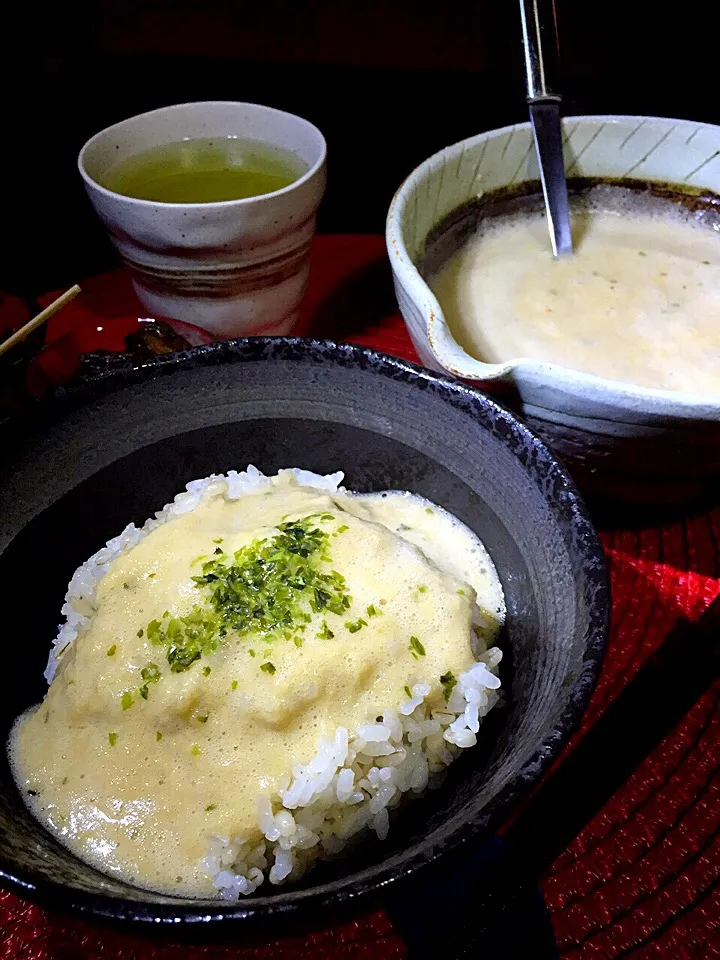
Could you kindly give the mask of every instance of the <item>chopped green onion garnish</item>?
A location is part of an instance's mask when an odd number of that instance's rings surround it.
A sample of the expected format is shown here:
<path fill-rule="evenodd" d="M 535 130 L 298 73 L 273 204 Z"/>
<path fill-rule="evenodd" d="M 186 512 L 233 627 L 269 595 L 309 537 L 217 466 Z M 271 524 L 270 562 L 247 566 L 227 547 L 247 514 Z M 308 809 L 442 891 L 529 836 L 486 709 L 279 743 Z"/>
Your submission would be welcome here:
<path fill-rule="evenodd" d="M 340 573 L 325 566 L 331 559 L 329 551 L 330 537 L 310 518 L 279 523 L 273 536 L 257 540 L 229 555 L 218 549 L 209 560 L 205 554 L 195 558 L 191 565 L 201 564 L 201 574 L 191 577 L 202 596 L 187 616 L 175 616 L 166 611 L 161 618 L 151 621 L 145 629 L 151 644 L 164 647 L 171 673 L 189 670 L 196 661 L 215 652 L 229 633 L 240 639 L 249 636 L 268 644 L 278 639 L 292 640 L 298 646 L 302 645 L 299 635 L 312 620 L 312 613 L 325 611 L 339 615 L 351 607 L 351 598 L 346 591 L 346 581 Z M 334 514 L 319 514 L 321 521 L 334 519 Z M 367 624 L 360 617 L 357 628 Z M 211 670 L 206 666 L 202 672 L 207 676 Z"/>
<path fill-rule="evenodd" d="M 202 671 L 204 676 L 206 677 L 210 675 L 211 671 L 211 670 L 210 666 L 205 666 Z"/>
<path fill-rule="evenodd" d="M 156 742 L 158 742 L 162 739 L 163 734 L 159 731 L 157 731 L 156 734 Z"/>
<path fill-rule="evenodd" d="M 205 807 L 205 812 L 211 812 L 215 810 L 217 805 L 213 803 L 212 803 Z"/>
<path fill-rule="evenodd" d="M 457 594 L 463 596 L 465 595 L 465 590 L 461 588 L 460 587 L 457 591 Z"/>
<path fill-rule="evenodd" d="M 238 686 L 238 682 L 237 680 L 233 680 L 231 684 L 231 688 L 234 692 L 236 690 Z"/>
<path fill-rule="evenodd" d="M 326 622 L 324 620 L 322 628 L 316 635 L 320 639 L 334 639 L 334 631 L 330 630 Z"/>
<path fill-rule="evenodd" d="M 275 666 L 270 662 L 266 662 L 261 665 L 260 669 L 264 672 L 270 675 L 275 674 L 276 670 Z"/>
<path fill-rule="evenodd" d="M 422 584 L 418 586 L 418 592 L 422 593 L 426 593 L 427 589 L 426 585 Z"/>
<path fill-rule="evenodd" d="M 117 648 L 116 644 L 112 644 L 108 649 L 106 653 L 107 656 L 110 657 L 114 656 L 116 652 Z"/>
<path fill-rule="evenodd" d="M 201 749 L 198 744 L 193 744 L 190 751 L 191 755 L 195 756 L 199 756 L 201 753 Z"/>
<path fill-rule="evenodd" d="M 412 693 L 410 687 L 406 684 L 403 689 L 406 694 L 408 698 L 412 699 Z"/>
<path fill-rule="evenodd" d="M 142 638 L 144 634 L 144 630 L 142 628 L 137 631 L 137 636 L 138 638 Z"/>
<path fill-rule="evenodd" d="M 337 533 L 342 533 L 346 532 L 349 528 L 347 524 L 341 524 L 337 529 Z"/>
<path fill-rule="evenodd" d="M 367 621 L 362 618 L 358 618 L 358 620 L 354 622 L 350 621 L 345 622 L 345 626 L 350 633 L 355 633 L 359 631 L 363 626 L 367 626 Z"/>
<path fill-rule="evenodd" d="M 122 710 L 127 710 L 132 706 L 133 702 L 133 696 L 130 691 L 126 691 L 122 694 L 121 701 L 121 706 Z"/>
<path fill-rule="evenodd" d="M 214 538 L 212 542 L 216 544 L 221 544 L 223 541 L 223 537 Z"/>
<path fill-rule="evenodd" d="M 415 636 L 411 636 L 409 643 L 409 648 L 412 653 L 414 657 L 425 656 L 426 652 L 424 647 L 420 640 Z"/>
<path fill-rule="evenodd" d="M 155 663 L 150 663 L 141 670 L 141 678 L 147 682 L 155 682 L 160 678 L 161 674 L 159 667 Z"/>
<path fill-rule="evenodd" d="M 446 701 L 449 699 L 453 689 L 457 685 L 457 681 L 451 670 L 440 676 L 440 682 L 443 688 L 444 695 Z"/>
<path fill-rule="evenodd" d="M 370 604 L 367 608 L 367 613 L 369 617 L 379 616 L 381 612 L 374 604 Z"/>
<path fill-rule="evenodd" d="M 157 682 L 161 676 L 161 672 L 156 663 L 150 663 L 141 670 L 141 678 L 145 681 L 139 690 L 141 697 L 146 700 L 148 699 L 148 684 L 150 683 Z"/>
<path fill-rule="evenodd" d="M 111 732 L 109 733 L 108 734 L 108 738 L 109 744 L 111 747 L 115 745 L 117 741 L 118 736 L 116 732 Z"/>

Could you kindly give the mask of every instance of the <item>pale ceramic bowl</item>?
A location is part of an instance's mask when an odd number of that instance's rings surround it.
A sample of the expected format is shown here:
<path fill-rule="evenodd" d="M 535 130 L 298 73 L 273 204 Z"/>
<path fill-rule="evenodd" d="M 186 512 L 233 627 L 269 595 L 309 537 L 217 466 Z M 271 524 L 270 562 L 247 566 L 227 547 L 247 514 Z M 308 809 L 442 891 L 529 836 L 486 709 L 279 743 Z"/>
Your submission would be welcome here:
<path fill-rule="evenodd" d="M 326 145 L 320 130 L 304 119 L 269 107 L 239 102 L 203 102 L 166 107 L 127 119 L 98 133 L 81 148 L 78 164 L 89 198 L 132 275 L 134 287 L 142 303 L 151 313 L 195 324 L 222 338 L 263 334 L 284 335 L 293 329 L 308 279 L 310 247 L 315 230 L 316 212 L 324 193 Z M 155 146 L 186 139 L 230 136 L 254 139 L 291 151 L 307 166 L 307 172 L 291 185 L 275 192 L 242 200 L 197 204 L 160 203 L 127 197 L 104 188 L 99 181 L 120 160 Z"/>
<path fill-rule="evenodd" d="M 418 269 L 429 233 L 450 213 L 486 191 L 538 179 L 538 168 L 528 123 L 487 132 L 454 144 L 426 160 L 405 180 L 392 201 L 388 215 L 386 237 L 398 302 L 414 345 L 425 365 L 476 382 L 506 398 L 570 465 L 585 492 L 637 504 L 677 504 L 706 494 L 720 478 L 720 398 L 651 389 L 609 380 L 529 358 L 518 358 L 502 364 L 483 363 L 468 355 L 453 338 L 437 301 Z M 600 116 L 564 118 L 566 170 L 571 177 L 605 177 L 664 182 L 720 192 L 720 126 L 652 117 Z"/>

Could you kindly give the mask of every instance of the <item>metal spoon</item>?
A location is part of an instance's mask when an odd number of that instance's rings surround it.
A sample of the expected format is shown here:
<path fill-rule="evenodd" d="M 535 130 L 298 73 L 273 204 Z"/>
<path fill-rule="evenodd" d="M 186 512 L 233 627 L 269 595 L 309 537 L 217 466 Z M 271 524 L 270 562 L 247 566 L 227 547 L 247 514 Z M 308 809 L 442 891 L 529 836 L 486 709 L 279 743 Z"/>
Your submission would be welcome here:
<path fill-rule="evenodd" d="M 527 99 L 539 167 L 554 258 L 572 255 L 572 239 L 570 225 L 567 184 L 563 157 L 560 118 L 560 96 L 555 90 L 554 84 L 557 70 L 557 33 L 554 0 L 520 0 L 526 75 Z"/>

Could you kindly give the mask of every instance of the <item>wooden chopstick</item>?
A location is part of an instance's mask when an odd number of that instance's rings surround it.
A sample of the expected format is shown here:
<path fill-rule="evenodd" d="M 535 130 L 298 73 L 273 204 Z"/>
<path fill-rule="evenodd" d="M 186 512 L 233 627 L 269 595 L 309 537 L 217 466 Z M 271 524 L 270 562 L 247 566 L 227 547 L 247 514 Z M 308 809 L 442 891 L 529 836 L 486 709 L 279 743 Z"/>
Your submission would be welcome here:
<path fill-rule="evenodd" d="M 42 311 L 6 339 L 0 343 L 0 357 L 29 336 L 35 330 L 44 323 L 53 315 L 78 295 L 81 291 L 80 286 L 76 284 L 58 297 Z"/>

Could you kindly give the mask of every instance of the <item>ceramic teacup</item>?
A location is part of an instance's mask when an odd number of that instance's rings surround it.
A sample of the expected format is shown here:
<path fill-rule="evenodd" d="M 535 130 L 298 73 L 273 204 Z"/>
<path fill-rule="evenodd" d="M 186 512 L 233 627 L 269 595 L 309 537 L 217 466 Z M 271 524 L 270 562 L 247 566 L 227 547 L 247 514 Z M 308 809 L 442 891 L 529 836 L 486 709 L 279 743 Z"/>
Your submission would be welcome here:
<path fill-rule="evenodd" d="M 326 142 L 318 129 L 304 119 L 270 107 L 240 102 L 199 102 L 161 108 L 120 122 L 93 136 L 82 149 L 77 162 L 92 204 L 126 265 L 130 268 L 136 293 L 150 313 L 197 324 L 219 338 L 263 334 L 284 335 L 293 328 L 308 278 L 310 248 L 315 229 L 316 212 L 325 188 Z M 307 169 L 300 178 L 281 190 L 245 199 L 195 204 L 167 203 L 136 199 L 113 192 L 101 185 L 109 170 L 124 159 L 154 147 L 187 139 L 225 138 L 231 135 L 256 140 L 294 153 Z"/>

